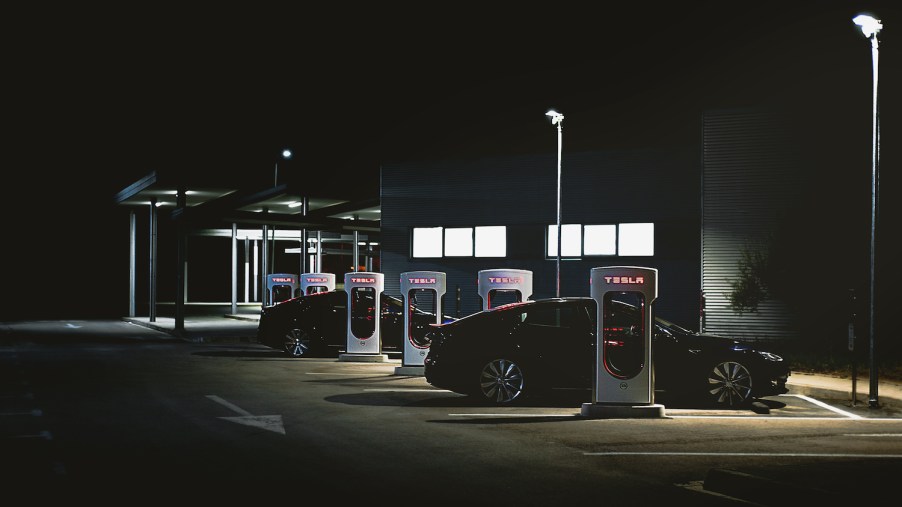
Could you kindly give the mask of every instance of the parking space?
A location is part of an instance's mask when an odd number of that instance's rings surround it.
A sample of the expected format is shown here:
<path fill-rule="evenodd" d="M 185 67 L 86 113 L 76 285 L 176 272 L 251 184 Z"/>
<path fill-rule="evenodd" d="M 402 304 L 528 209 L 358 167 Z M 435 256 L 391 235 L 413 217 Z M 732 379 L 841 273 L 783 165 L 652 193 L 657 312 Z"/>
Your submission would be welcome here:
<path fill-rule="evenodd" d="M 394 370 L 399 361 L 384 363 L 355 363 L 341 362 L 330 359 L 305 359 L 298 360 L 317 364 L 304 374 L 318 382 L 338 383 L 359 388 L 362 393 L 381 398 L 391 398 L 395 404 L 406 406 L 445 406 L 454 410 L 447 415 L 455 417 L 580 417 L 580 406 L 591 399 L 587 391 L 559 389 L 544 397 L 522 402 L 514 406 L 504 407 L 490 406 L 466 396 L 432 387 L 420 376 L 395 374 Z M 902 421 L 902 411 L 892 406 L 873 409 L 862 403 L 852 406 L 839 400 L 821 399 L 801 393 L 788 393 L 756 400 L 750 407 L 739 409 L 714 409 L 677 403 L 671 404 L 664 402 L 666 418 L 681 419 L 727 418 L 746 419 L 810 419 L 829 420 L 886 419 Z"/>

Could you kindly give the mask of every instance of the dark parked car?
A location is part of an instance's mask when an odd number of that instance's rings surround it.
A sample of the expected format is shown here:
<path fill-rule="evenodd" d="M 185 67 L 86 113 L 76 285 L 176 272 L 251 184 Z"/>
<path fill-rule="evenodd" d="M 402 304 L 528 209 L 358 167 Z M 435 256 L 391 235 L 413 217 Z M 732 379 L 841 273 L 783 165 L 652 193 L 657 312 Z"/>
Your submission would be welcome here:
<path fill-rule="evenodd" d="M 425 337 L 430 340 L 430 349 L 425 361 L 424 378 L 433 386 L 468 395 L 493 404 L 508 405 L 553 388 L 581 388 L 590 396 L 595 376 L 597 302 L 592 298 L 556 298 L 516 303 L 478 312 L 448 324 L 434 326 Z M 786 392 L 785 383 L 790 372 L 787 363 L 779 356 L 733 339 L 695 333 L 660 318 L 655 318 L 652 346 L 655 395 L 682 400 L 695 400 L 720 407 L 742 407 L 757 398 Z M 620 301 L 614 301 L 606 307 L 604 346 L 608 349 L 608 371 L 616 377 L 631 378 L 642 370 L 644 339 L 634 326 L 641 326 L 641 308 Z"/>
<path fill-rule="evenodd" d="M 258 342 L 272 348 L 282 350 L 291 357 L 301 357 L 307 355 L 333 355 L 346 351 L 347 339 L 348 300 L 349 296 L 344 290 L 333 290 L 296 297 L 262 309 L 257 332 Z M 403 352 L 404 319 L 402 299 L 382 293 L 380 297 L 381 308 L 379 321 L 382 352 Z M 355 291 L 353 296 L 362 300 L 354 302 L 351 326 L 357 336 L 371 336 L 375 329 L 375 320 L 372 314 L 375 293 L 371 291 Z M 425 344 L 424 336 L 430 325 L 435 323 L 435 315 L 410 306 L 413 325 L 411 340 L 418 344 Z"/>

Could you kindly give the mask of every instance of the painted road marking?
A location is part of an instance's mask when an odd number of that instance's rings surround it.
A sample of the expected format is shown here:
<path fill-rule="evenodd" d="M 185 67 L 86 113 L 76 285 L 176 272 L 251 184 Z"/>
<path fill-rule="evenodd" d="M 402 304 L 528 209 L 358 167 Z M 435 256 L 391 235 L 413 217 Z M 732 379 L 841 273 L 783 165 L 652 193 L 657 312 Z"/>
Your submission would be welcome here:
<path fill-rule="evenodd" d="M 22 412 L 18 412 L 0 413 L 0 416 L 29 416 L 39 417 L 43 415 L 42 410 L 38 409 L 33 409 L 33 410 Z"/>
<path fill-rule="evenodd" d="M 792 457 L 841 458 L 880 458 L 897 459 L 902 458 L 902 454 L 880 454 L 824 453 L 789 453 L 745 452 L 584 452 L 583 454 L 587 456 L 692 456 L 715 457 Z"/>
<path fill-rule="evenodd" d="M 672 419 L 724 419 L 747 420 L 765 420 L 790 422 L 799 421 L 847 421 L 851 418 L 845 417 L 807 417 L 785 416 L 760 416 L 756 415 L 744 416 L 706 415 L 668 415 L 659 419 L 665 420 Z M 564 413 L 550 414 L 515 413 L 449 413 L 448 416 L 455 417 L 560 417 L 568 416 L 581 417 L 581 414 Z M 902 418 L 864 418 L 856 417 L 855 420 L 870 421 L 894 422 L 902 423 Z M 600 422 L 605 421 L 623 420 L 621 419 L 592 419 L 591 420 Z"/>
<path fill-rule="evenodd" d="M 720 416 L 714 415 L 710 416 L 702 415 L 693 416 L 687 415 L 668 415 L 667 417 L 673 419 L 741 419 L 745 420 L 764 419 L 778 421 L 847 421 L 851 419 L 866 421 L 885 421 L 902 422 L 902 418 L 867 418 L 857 417 L 853 418 L 845 417 L 821 417 L 813 416 L 809 417 L 795 416 Z"/>
<path fill-rule="evenodd" d="M 42 431 L 37 434 L 17 435 L 9 438 L 38 438 L 48 440 L 52 440 L 52 434 L 48 431 Z"/>
<path fill-rule="evenodd" d="M 852 419 L 864 419 L 863 417 L 840 409 L 827 404 L 804 395 L 796 394 L 783 394 L 779 396 L 790 396 L 799 398 L 821 407 Z"/>
<path fill-rule="evenodd" d="M 427 392 L 434 393 L 438 392 L 445 393 L 450 393 L 451 391 L 446 390 L 419 388 L 411 388 L 407 389 L 403 388 L 372 388 L 370 389 L 364 389 L 364 391 L 379 392 Z"/>
<path fill-rule="evenodd" d="M 306 372 L 307 375 L 339 375 L 362 376 L 371 377 L 376 376 L 380 376 L 376 374 L 363 372 L 357 373 L 345 373 L 323 372 Z M 392 374 L 383 374 L 382 376 L 395 376 Z"/>
<path fill-rule="evenodd" d="M 889 437 L 902 438 L 902 434 L 845 434 L 842 436 L 851 437 Z"/>
<path fill-rule="evenodd" d="M 575 417 L 580 414 L 545 414 L 523 413 L 454 413 L 450 413 L 449 416 L 457 417 L 458 416 L 485 417 L 559 417 L 571 416 Z"/>
<path fill-rule="evenodd" d="M 272 415 L 256 416 L 237 406 L 215 395 L 206 395 L 207 398 L 228 408 L 241 415 L 237 417 L 220 417 L 218 418 L 241 424 L 256 427 L 282 434 L 286 434 L 282 421 L 281 415 Z"/>

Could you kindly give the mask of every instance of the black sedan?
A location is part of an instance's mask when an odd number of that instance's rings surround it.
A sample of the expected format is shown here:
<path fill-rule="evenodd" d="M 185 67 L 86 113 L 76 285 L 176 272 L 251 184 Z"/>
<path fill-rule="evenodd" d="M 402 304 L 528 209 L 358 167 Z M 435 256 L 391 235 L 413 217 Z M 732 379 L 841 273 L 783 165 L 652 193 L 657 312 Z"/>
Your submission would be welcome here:
<path fill-rule="evenodd" d="M 555 298 L 517 303 L 478 312 L 451 323 L 433 326 L 426 336 L 431 343 L 424 370 L 425 380 L 432 386 L 468 395 L 496 405 L 509 405 L 551 389 L 580 388 L 590 393 L 595 376 L 597 304 L 594 298 Z M 787 363 L 779 356 L 733 339 L 696 333 L 656 317 L 652 345 L 655 394 L 682 400 L 690 399 L 721 407 L 741 407 L 758 398 L 787 392 L 785 385 L 790 372 Z M 605 306 L 612 313 L 605 320 L 605 346 L 609 347 L 608 372 L 627 378 L 641 371 L 642 352 L 636 350 L 636 337 L 629 323 L 641 323 L 641 309 L 623 302 Z"/>
<path fill-rule="evenodd" d="M 335 355 L 346 350 L 348 319 L 348 294 L 343 290 L 334 290 L 296 297 L 262 309 L 257 332 L 257 341 L 266 346 L 281 350 L 291 357 Z M 382 351 L 388 353 L 399 353 L 403 351 L 404 305 L 400 298 L 383 294 L 379 297 L 381 305 L 379 324 Z M 352 314 L 352 330 L 366 336 L 371 336 L 375 328 L 373 291 L 358 291 L 353 297 L 370 299 L 366 301 L 359 301 L 351 307 L 360 309 Z M 436 323 L 435 314 L 423 311 L 410 305 L 413 326 L 410 339 L 419 345 L 426 343 L 423 338 L 430 324 Z"/>

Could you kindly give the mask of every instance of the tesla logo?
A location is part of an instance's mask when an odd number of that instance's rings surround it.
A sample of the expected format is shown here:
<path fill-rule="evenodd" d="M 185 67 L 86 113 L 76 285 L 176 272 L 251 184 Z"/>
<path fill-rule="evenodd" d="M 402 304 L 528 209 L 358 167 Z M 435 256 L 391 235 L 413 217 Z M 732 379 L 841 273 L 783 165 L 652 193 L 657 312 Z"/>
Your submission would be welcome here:
<path fill-rule="evenodd" d="M 310 283 L 323 283 L 328 282 L 328 279 L 324 278 L 308 278 L 310 277 L 306 278 L 306 281 Z"/>
<path fill-rule="evenodd" d="M 412 284 L 435 284 L 436 282 L 436 278 L 410 278 L 409 277 L 408 282 Z"/>
<path fill-rule="evenodd" d="M 644 277 L 640 276 L 639 277 L 623 276 L 605 276 L 604 279 L 606 284 L 644 284 Z"/>
<path fill-rule="evenodd" d="M 522 278 L 518 277 L 489 277 L 488 280 L 491 283 L 495 284 L 508 283 L 512 283 L 517 284 L 522 283 Z"/>
<path fill-rule="evenodd" d="M 627 382 L 621 382 L 619 386 L 621 390 L 625 390 L 629 387 Z"/>
<path fill-rule="evenodd" d="M 356 278 L 352 277 L 351 280 L 352 283 L 375 283 L 375 278 Z"/>
<path fill-rule="evenodd" d="M 295 281 L 291 278 L 277 277 L 273 277 L 271 280 L 274 282 L 279 282 L 292 283 Z"/>

